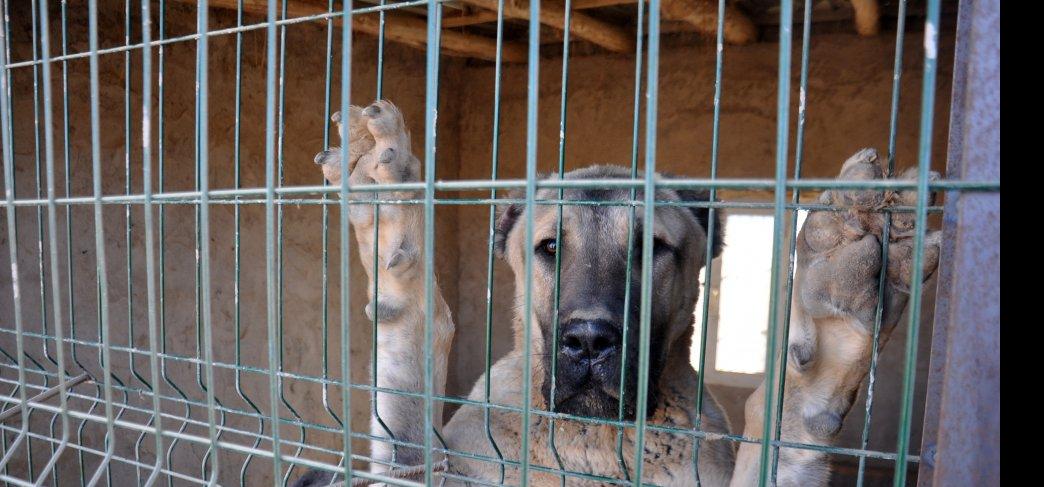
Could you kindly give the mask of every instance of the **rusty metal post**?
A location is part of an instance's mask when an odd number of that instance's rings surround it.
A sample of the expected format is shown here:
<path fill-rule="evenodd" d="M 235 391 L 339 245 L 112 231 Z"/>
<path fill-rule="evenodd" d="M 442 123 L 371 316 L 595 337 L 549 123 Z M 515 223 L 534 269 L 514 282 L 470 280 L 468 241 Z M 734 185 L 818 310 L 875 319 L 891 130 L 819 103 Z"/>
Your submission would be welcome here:
<path fill-rule="evenodd" d="M 944 216 L 944 234 L 921 451 L 922 455 L 918 486 L 1000 485 L 1000 345 L 1000 193 L 951 193 L 947 195 Z M 966 180 L 1000 180 L 1000 2 L 996 0 L 961 0 L 958 17 L 947 171 L 948 178 Z"/>

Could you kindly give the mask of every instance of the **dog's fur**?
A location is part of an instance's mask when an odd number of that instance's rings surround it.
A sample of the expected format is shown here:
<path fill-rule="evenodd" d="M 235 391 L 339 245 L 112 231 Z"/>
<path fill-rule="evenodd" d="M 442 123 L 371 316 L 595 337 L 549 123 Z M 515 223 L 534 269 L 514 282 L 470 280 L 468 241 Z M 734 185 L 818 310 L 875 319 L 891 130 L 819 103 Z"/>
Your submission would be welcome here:
<path fill-rule="evenodd" d="M 699 294 L 698 273 L 705 264 L 708 218 L 706 192 L 658 189 L 656 199 L 679 203 L 656 207 L 654 222 L 644 222 L 641 210 L 625 205 L 570 205 L 561 207 L 533 205 L 532 240 L 526 241 L 524 204 L 501 209 L 496 228 L 496 249 L 514 270 L 517 301 L 513 350 L 491 367 L 489 402 L 499 407 L 462 406 L 444 427 L 433 425 L 447 444 L 450 478 L 466 477 L 487 482 L 518 483 L 521 439 L 525 352 L 530 351 L 530 409 L 617 420 L 618 406 L 628 422 L 635 417 L 643 225 L 653 224 L 652 274 L 647 421 L 651 425 L 644 437 L 642 481 L 662 485 L 693 485 L 698 477 L 703 485 L 753 485 L 759 473 L 759 444 L 742 443 L 738 450 L 721 435 L 730 433 L 728 421 L 711 393 L 702 391 L 702 415 L 697 419 L 697 374 L 689 364 L 694 306 Z M 791 442 L 829 444 L 836 436 L 868 368 L 881 262 L 881 238 L 885 223 L 878 210 L 892 204 L 908 204 L 911 194 L 868 191 L 826 191 L 820 202 L 848 210 L 811 212 L 798 237 L 798 260 L 792 304 L 781 440 Z M 378 317 L 378 387 L 418 392 L 424 390 L 423 211 L 421 206 L 382 205 L 375 242 L 373 206 L 353 204 L 350 216 L 367 274 L 378 273 L 379 289 L 371 289 L 367 315 Z M 528 452 L 530 464 L 615 478 L 635 476 L 635 429 L 531 413 Z M 399 111 L 385 100 L 364 109 L 353 108 L 346 121 L 334 116 L 349 145 L 348 170 L 352 184 L 418 181 L 420 169 Z M 613 349 L 627 365 L 609 361 L 578 376 L 562 364 L 562 327 L 595 321 L 612 324 L 629 346 Z M 905 307 L 912 271 L 912 228 L 908 217 L 898 213 L 892 217 L 881 344 L 886 339 Z M 371 434 L 386 437 L 385 426 L 402 442 L 424 444 L 423 400 L 380 392 L 377 407 L 384 424 L 373 421 Z M 811 450 L 782 448 L 777 485 L 827 485 L 829 467 L 825 454 Z M 433 325 L 434 393 L 444 393 L 447 358 L 454 328 L 450 311 L 435 285 Z M 841 179 L 882 179 L 876 151 L 860 150 L 842 166 Z M 422 450 L 375 441 L 371 453 L 378 460 L 413 466 L 422 462 Z M 744 437 L 761 438 L 764 384 L 747 400 Z M 630 201 L 630 191 L 566 189 L 561 197 L 566 200 Z M 566 173 L 565 180 L 630 178 L 629 170 L 611 166 L 595 166 Z M 341 183 L 341 149 L 333 148 L 315 157 L 332 184 Z M 531 336 L 525 342 L 525 247 L 532 247 Z M 929 276 L 938 262 L 938 233 L 928 235 L 923 274 Z M 562 477 L 532 468 L 529 485 L 558 485 Z M 296 485 L 321 485 L 333 477 L 314 471 Z M 486 377 L 478 379 L 468 399 L 484 402 Z M 557 188 L 537 191 L 536 199 L 557 199 Z M 626 273 L 629 237 L 634 245 L 630 282 Z M 706 435 L 697 443 L 691 435 L 669 431 L 697 429 Z M 357 202 L 381 196 L 372 193 L 351 192 Z M 555 289 L 555 260 L 561 258 L 560 289 Z M 598 482 L 567 476 L 567 484 L 592 485 Z M 721 224 L 715 220 L 715 256 L 721 241 Z M 540 249 L 552 238 L 558 250 L 548 253 Z M 617 385 L 622 370 L 626 393 L 622 398 Z M 622 295 L 630 287 L 630 304 L 625 310 Z M 554 378 L 549 371 L 555 357 L 560 361 Z M 434 418 L 441 418 L 441 403 L 436 400 Z M 418 197 L 403 191 L 392 198 Z"/>

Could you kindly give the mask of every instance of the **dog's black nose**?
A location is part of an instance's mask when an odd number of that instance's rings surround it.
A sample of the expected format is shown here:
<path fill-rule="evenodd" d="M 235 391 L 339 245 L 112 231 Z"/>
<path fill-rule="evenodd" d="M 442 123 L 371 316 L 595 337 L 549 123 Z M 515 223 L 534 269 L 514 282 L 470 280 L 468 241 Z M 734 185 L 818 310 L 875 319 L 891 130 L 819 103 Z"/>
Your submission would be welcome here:
<path fill-rule="evenodd" d="M 606 320 L 574 320 L 567 323 L 563 329 L 560 347 L 561 352 L 567 357 L 576 361 L 588 360 L 594 362 L 606 358 L 617 351 L 620 343 L 620 334 L 616 327 Z"/>

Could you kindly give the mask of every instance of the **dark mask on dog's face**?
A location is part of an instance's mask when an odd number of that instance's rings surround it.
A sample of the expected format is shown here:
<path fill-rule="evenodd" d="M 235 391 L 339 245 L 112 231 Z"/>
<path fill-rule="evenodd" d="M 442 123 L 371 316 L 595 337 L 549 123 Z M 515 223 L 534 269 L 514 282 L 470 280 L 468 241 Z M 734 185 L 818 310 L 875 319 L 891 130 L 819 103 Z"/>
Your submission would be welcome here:
<path fill-rule="evenodd" d="M 502 212 L 498 225 L 498 247 L 516 273 L 516 296 L 524 296 L 524 262 L 526 245 L 532 248 L 531 322 L 533 327 L 533 349 L 545 371 L 541 389 L 548 411 L 600 418 L 616 418 L 622 410 L 625 419 L 635 418 L 639 364 L 641 308 L 643 209 L 624 204 L 631 199 L 629 190 L 570 190 L 564 192 L 563 199 L 581 202 L 576 205 L 547 205 L 534 205 L 533 241 L 525 242 L 525 207 L 516 204 Z M 649 359 L 649 405 L 656 401 L 659 379 L 673 343 L 691 329 L 694 307 L 699 294 L 698 274 L 705 261 L 707 208 L 657 207 L 653 223 L 654 243 L 652 248 Z M 597 166 L 567 173 L 566 179 L 630 177 L 628 169 Z M 661 190 L 656 200 L 699 201 L 701 193 Z M 538 191 L 537 199 L 557 199 L 558 189 Z"/>

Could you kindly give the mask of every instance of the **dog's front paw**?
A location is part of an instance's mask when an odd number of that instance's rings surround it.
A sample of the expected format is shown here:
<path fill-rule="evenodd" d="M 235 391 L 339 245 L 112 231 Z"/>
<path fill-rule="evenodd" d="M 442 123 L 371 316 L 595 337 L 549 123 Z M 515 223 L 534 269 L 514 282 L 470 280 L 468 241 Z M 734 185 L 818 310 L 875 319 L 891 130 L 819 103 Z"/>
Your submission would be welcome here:
<path fill-rule="evenodd" d="M 332 117 L 343 140 L 347 139 L 350 144 L 349 188 L 347 198 L 350 202 L 349 217 L 359 245 L 360 256 L 368 272 L 390 273 L 398 277 L 417 272 L 413 265 L 418 259 L 422 228 L 423 208 L 408 201 L 417 197 L 417 192 L 394 189 L 387 191 L 374 191 L 373 185 L 392 185 L 415 182 L 419 179 L 420 163 L 411 152 L 409 135 L 400 111 L 389 101 L 378 101 L 364 108 L 353 106 L 346 120 L 339 112 Z M 344 150 L 335 147 L 319 153 L 314 160 L 320 165 L 326 178 L 333 184 L 340 184 Z"/>
<path fill-rule="evenodd" d="M 374 147 L 365 160 L 361 160 L 366 166 L 363 170 L 378 183 L 387 184 L 418 181 L 420 174 L 420 162 L 411 152 L 410 139 L 401 111 L 393 104 L 386 100 L 380 100 L 360 111 L 360 118 L 365 121 L 366 128 L 375 141 Z"/>
<path fill-rule="evenodd" d="M 924 240 L 922 267 L 918 273 L 913 272 L 914 242 L 914 214 L 906 208 L 916 203 L 916 191 L 885 191 L 869 189 L 828 190 L 821 198 L 820 202 L 836 207 L 834 211 L 814 211 L 809 214 L 798 238 L 799 290 L 802 303 L 812 317 L 851 315 L 869 329 L 873 325 L 879 300 L 878 292 L 882 261 L 882 241 L 885 226 L 889 224 L 887 284 L 885 291 L 885 324 L 894 323 L 905 304 L 912 278 L 928 279 L 938 265 L 940 237 L 939 232 L 928 232 Z M 867 181 L 884 179 L 880 159 L 874 149 L 863 149 L 844 163 L 838 180 Z M 908 170 L 900 179 L 911 179 L 917 174 Z M 887 214 L 880 210 L 893 207 Z"/>
<path fill-rule="evenodd" d="M 350 107 L 347 119 L 338 111 L 331 116 L 331 120 L 337 125 L 338 132 L 342 145 L 347 144 L 348 170 L 349 175 L 353 174 L 360 158 L 373 149 L 375 142 L 366 125 L 367 121 L 362 115 L 363 109 L 354 105 Z M 332 147 L 327 150 L 323 151 L 316 155 L 315 163 L 320 165 L 324 178 L 332 184 L 337 185 L 341 183 L 342 173 L 342 160 L 345 155 L 340 147 Z"/>

